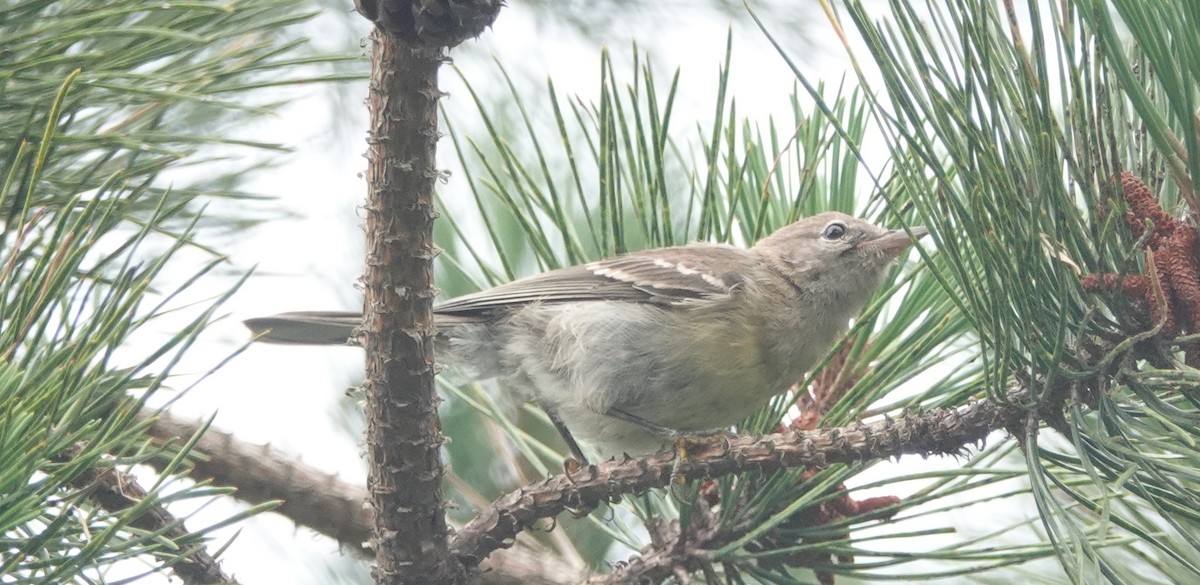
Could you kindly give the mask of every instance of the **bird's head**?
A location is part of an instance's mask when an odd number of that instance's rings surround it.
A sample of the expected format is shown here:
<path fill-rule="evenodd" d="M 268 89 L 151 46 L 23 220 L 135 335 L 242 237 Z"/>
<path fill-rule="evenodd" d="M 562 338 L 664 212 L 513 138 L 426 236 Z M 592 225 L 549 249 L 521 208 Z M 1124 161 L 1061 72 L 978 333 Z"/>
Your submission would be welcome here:
<path fill-rule="evenodd" d="M 827 212 L 802 219 L 782 228 L 755 244 L 753 249 L 802 291 L 842 298 L 866 299 L 880 284 L 892 262 L 915 241 L 928 233 L 924 227 L 910 227 L 910 233 L 900 229 L 890 230 L 839 212 Z"/>

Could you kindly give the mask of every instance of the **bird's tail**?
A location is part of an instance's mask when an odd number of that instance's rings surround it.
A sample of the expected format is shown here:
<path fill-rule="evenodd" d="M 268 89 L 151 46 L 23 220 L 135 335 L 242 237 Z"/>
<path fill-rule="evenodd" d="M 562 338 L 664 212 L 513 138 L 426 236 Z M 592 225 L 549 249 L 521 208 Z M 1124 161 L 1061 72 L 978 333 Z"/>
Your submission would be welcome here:
<path fill-rule="evenodd" d="M 295 312 L 283 313 L 271 316 L 248 319 L 244 323 L 252 332 L 256 341 L 285 344 L 342 345 L 354 343 L 351 337 L 355 328 L 359 327 L 362 321 L 361 313 L 354 312 L 314 311 L 312 312 Z"/>
<path fill-rule="evenodd" d="M 310 312 L 290 312 L 245 320 L 244 324 L 251 330 L 255 341 L 282 344 L 336 345 L 355 345 L 354 330 L 362 324 L 362 314 L 355 312 L 321 311 Z M 435 313 L 435 325 L 445 330 L 460 325 L 479 322 L 481 318 L 474 316 L 467 316 L 439 314 Z"/>

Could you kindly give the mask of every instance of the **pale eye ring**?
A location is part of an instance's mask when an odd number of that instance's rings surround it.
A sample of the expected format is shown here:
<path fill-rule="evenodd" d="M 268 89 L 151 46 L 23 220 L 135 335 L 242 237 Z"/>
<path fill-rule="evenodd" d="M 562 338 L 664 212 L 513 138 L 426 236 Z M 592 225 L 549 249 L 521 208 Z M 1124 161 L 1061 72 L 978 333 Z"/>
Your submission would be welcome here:
<path fill-rule="evenodd" d="M 842 238 L 846 233 L 847 229 L 845 225 L 839 222 L 834 222 L 826 225 L 822 233 L 822 238 L 826 240 L 837 240 Z"/>

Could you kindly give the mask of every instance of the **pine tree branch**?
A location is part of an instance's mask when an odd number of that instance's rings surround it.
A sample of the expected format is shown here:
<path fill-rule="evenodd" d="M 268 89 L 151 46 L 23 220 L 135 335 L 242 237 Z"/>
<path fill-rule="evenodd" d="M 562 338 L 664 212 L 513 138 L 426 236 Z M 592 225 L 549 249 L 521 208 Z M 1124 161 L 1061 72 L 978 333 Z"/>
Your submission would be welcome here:
<path fill-rule="evenodd" d="M 357 0 L 358 11 L 373 22 L 371 70 L 367 102 L 369 113 L 366 219 L 367 255 L 364 294 L 363 346 L 367 357 L 365 382 L 368 459 L 368 487 L 374 511 L 375 584 L 451 585 L 466 582 L 465 571 L 448 549 L 449 533 L 442 490 L 441 431 L 435 388 L 433 298 L 438 293 L 433 281 L 432 259 L 438 253 L 433 241 L 433 186 L 440 173 L 436 166 L 436 144 L 440 135 L 438 123 L 438 73 L 446 49 L 478 35 L 496 18 L 501 0 Z"/>
<path fill-rule="evenodd" d="M 419 45 L 453 47 L 469 39 L 477 37 L 492 24 L 503 4 L 502 0 L 356 0 L 356 7 L 361 14 L 392 35 L 408 44 Z"/>
<path fill-rule="evenodd" d="M 583 571 L 562 561 L 561 557 L 553 554 L 546 554 L 523 547 L 515 547 L 502 554 L 493 554 L 480 565 L 479 585 L 565 585 L 578 582 L 583 576 Z"/>
<path fill-rule="evenodd" d="M 977 444 L 995 430 L 1019 431 L 1031 415 L 1021 403 L 1028 394 L 1015 390 L 1004 403 L 984 399 L 956 409 L 941 408 L 871 423 L 832 429 L 790 431 L 758 437 L 739 436 L 706 441 L 688 449 L 687 458 L 678 461 L 673 451 L 667 450 L 641 458 L 607 462 L 582 469 L 569 476 L 560 474 L 502 497 L 458 532 L 451 544 L 451 550 L 469 568 L 496 550 L 510 546 L 518 534 L 543 518 L 553 517 L 567 509 L 586 513 L 602 503 L 669 485 L 674 479 L 696 481 L 750 471 L 770 472 L 786 468 L 805 468 L 884 459 L 907 454 L 960 454 L 968 445 Z M 1055 408 L 1045 407 L 1032 417 L 1042 418 L 1041 413 Z"/>
<path fill-rule="evenodd" d="M 336 476 L 299 462 L 266 445 L 251 445 L 227 433 L 209 427 L 190 451 L 189 467 L 183 472 L 196 481 L 212 480 L 216 485 L 236 487 L 234 497 L 254 505 L 276 500 L 282 502 L 274 511 L 290 519 L 298 525 L 309 527 L 364 555 L 371 554 L 366 546 L 372 535 L 372 515 L 367 505 L 368 497 L 364 486 L 343 481 Z M 186 442 L 203 428 L 201 421 L 186 421 L 166 413 L 144 410 L 139 417 L 152 419 L 148 431 L 151 437 L 160 442 Z M 161 469 L 162 460 L 150 461 Z"/>
<path fill-rule="evenodd" d="M 592 576 L 584 581 L 581 585 L 619 585 L 629 583 L 659 583 L 674 575 L 680 583 L 687 583 L 687 575 L 697 571 L 711 571 L 713 558 L 710 552 L 729 543 L 737 536 L 738 530 L 723 529 L 706 501 L 702 497 L 696 501 L 686 532 L 681 530 L 677 520 L 665 525 L 650 526 L 651 542 L 641 553 L 625 562 L 618 563 L 608 572 Z"/>
<path fill-rule="evenodd" d="M 114 515 L 125 513 L 131 508 L 141 505 L 149 495 L 133 475 L 117 470 L 113 464 L 109 463 L 87 469 L 74 478 L 72 486 L 84 493 L 101 508 Z M 216 560 L 205 549 L 203 545 L 198 545 L 178 558 L 170 567 L 174 575 L 178 577 L 187 585 L 237 584 L 235 580 L 224 574 Z M 182 520 L 178 519 L 160 504 L 152 504 L 129 522 L 127 526 L 148 532 L 157 533 L 174 542 L 178 542 L 190 536 Z M 81 444 L 59 457 L 60 462 L 68 461 L 80 454 L 83 448 Z"/>
<path fill-rule="evenodd" d="M 251 445 L 229 434 L 209 427 L 190 450 L 189 466 L 181 471 L 197 481 L 213 480 L 216 485 L 236 487 L 235 497 L 252 505 L 280 499 L 281 505 L 273 511 L 338 541 L 342 545 L 367 558 L 374 554 L 366 544 L 372 535 L 372 513 L 366 505 L 369 497 L 364 486 L 339 480 L 336 476 L 294 460 L 267 445 Z M 481 584 L 486 585 L 562 585 L 576 581 L 579 571 L 566 565 L 555 555 L 540 554 L 521 548 L 515 548 L 502 555 L 492 555 L 482 566 Z M 144 410 L 138 417 L 152 419 L 147 432 L 158 442 L 187 441 L 204 427 L 202 421 L 187 421 L 163 412 Z M 151 460 L 149 464 L 161 467 L 166 460 Z"/>
<path fill-rule="evenodd" d="M 364 279 L 364 342 L 367 374 L 364 383 L 368 464 L 368 488 L 375 513 L 373 577 L 377 585 L 419 584 L 444 585 L 463 583 L 462 569 L 448 550 L 448 529 L 442 485 L 444 470 L 439 451 L 444 440 L 438 415 L 433 350 L 435 330 L 431 310 L 435 290 L 431 260 L 437 254 L 431 233 L 434 219 L 433 184 L 437 174 L 434 157 L 437 134 L 438 69 L 444 56 L 441 47 L 410 47 L 377 27 L 373 32 L 372 71 L 368 101 L 371 127 L 368 140 L 368 197 L 366 205 L 367 269 Z"/>
<path fill-rule="evenodd" d="M 673 476 L 692 481 L 755 470 L 768 472 L 783 468 L 812 467 L 888 458 L 906 454 L 958 454 L 996 430 L 1019 430 L 1030 415 L 1020 401 L 1028 397 L 1025 391 L 1013 391 L 1005 404 L 985 399 L 956 409 L 937 409 L 893 419 L 835 429 L 784 432 L 760 437 L 743 436 L 707 442 L 690 448 L 687 459 L 676 464 L 674 452 L 666 451 L 637 459 L 611 461 L 576 472 L 571 478 L 559 475 L 507 495 L 459 531 L 450 548 L 468 567 L 480 565 L 484 584 L 501 585 L 512 583 L 555 585 L 573 581 L 559 565 L 531 555 L 493 555 L 495 551 L 510 547 L 517 534 L 542 518 L 554 516 L 568 508 L 587 511 L 606 501 L 669 485 Z M 268 447 L 246 445 L 233 437 L 210 429 L 192 451 L 200 457 L 188 473 L 197 479 L 213 478 L 220 484 L 238 486 L 237 498 L 254 503 L 280 498 L 286 501 L 277 511 L 299 523 L 339 540 L 361 554 L 371 554 L 361 539 L 371 533 L 371 518 L 358 503 L 368 498 L 365 490 L 272 452 Z M 588 585 L 642 581 L 657 582 L 679 569 L 697 570 L 710 560 L 706 552 L 727 542 L 732 534 L 695 524 L 686 536 L 665 530 L 641 555 L 587 581 Z M 200 429 L 200 423 L 185 423 L 161 413 L 151 427 L 151 434 L 161 440 L 188 438 Z M 1043 420 L 1059 408 L 1044 406 L 1034 417 Z"/>
<path fill-rule="evenodd" d="M 481 565 L 485 584 L 525 583 L 555 585 L 573 581 L 560 566 L 529 555 L 493 555 L 495 551 L 510 547 L 517 534 L 542 518 L 554 516 L 567 508 L 588 511 L 605 501 L 669 485 L 673 476 L 692 481 L 755 470 L 767 471 L 881 459 L 907 454 L 958 454 L 996 430 L 1019 431 L 1032 415 L 1021 403 L 1029 395 L 1023 389 L 1011 392 L 1006 403 L 984 400 L 954 409 L 937 409 L 873 423 L 811 431 L 792 431 L 759 437 L 743 436 L 711 441 L 690 448 L 687 459 L 676 463 L 674 452 L 666 451 L 641 458 L 608 462 L 576 472 L 571 478 L 555 476 L 507 495 L 459 531 L 450 548 L 468 567 Z M 363 489 L 271 452 L 268 447 L 246 445 L 230 436 L 210 429 L 192 451 L 202 457 L 188 474 L 240 488 L 236 497 L 255 503 L 275 499 L 298 498 L 304 505 L 282 506 L 278 511 L 301 524 L 333 537 L 362 554 L 371 554 L 357 539 L 371 533 L 371 518 L 353 503 L 367 500 Z M 587 581 L 590 585 L 647 580 L 654 583 L 680 569 L 697 570 L 710 560 L 706 552 L 737 536 L 696 523 L 686 536 L 665 530 L 637 557 Z M 151 428 L 152 435 L 163 440 L 191 437 L 201 424 L 182 422 L 160 413 Z M 1049 418 L 1062 405 L 1041 407 L 1032 417 L 1039 419 Z"/>

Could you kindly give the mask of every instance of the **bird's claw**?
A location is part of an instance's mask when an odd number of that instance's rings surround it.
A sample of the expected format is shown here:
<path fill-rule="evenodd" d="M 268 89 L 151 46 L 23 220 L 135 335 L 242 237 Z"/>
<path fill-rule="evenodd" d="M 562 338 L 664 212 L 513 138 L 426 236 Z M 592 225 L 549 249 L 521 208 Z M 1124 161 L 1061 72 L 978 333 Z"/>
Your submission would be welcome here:
<path fill-rule="evenodd" d="M 716 438 L 720 438 L 722 442 L 727 444 L 729 440 L 729 433 L 724 429 L 703 431 L 677 431 L 672 434 L 672 441 L 675 451 L 675 458 L 671 475 L 671 482 L 682 486 L 687 480 L 681 473 L 683 464 L 689 457 L 692 450 L 697 447 L 709 445 Z"/>
<path fill-rule="evenodd" d="M 583 468 L 586 465 L 573 457 L 568 457 L 563 460 L 562 466 L 563 472 L 569 480 L 573 474 Z"/>

